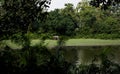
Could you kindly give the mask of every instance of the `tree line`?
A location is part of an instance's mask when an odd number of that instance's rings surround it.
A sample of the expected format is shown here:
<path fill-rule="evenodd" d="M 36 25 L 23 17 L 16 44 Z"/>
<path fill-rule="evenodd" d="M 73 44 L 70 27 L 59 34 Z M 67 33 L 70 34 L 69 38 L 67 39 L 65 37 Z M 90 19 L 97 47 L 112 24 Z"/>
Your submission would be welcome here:
<path fill-rule="evenodd" d="M 96 38 L 114 38 L 112 39 L 116 38 L 120 38 L 120 23 L 119 25 L 120 21 L 119 19 L 120 17 L 120 8 L 119 10 L 119 11 L 118 11 L 112 7 L 109 7 L 109 9 L 104 10 L 99 7 L 98 8 L 94 7 L 93 6 L 88 3 L 90 2 L 82 2 L 78 3 L 78 4 L 76 8 L 71 3 L 65 4 L 65 8 L 61 9 L 56 9 L 52 11 L 48 12 L 49 13 L 47 17 L 47 20 L 44 25 L 41 24 L 40 32 L 41 30 L 44 34 L 46 32 L 48 33 L 60 35 L 62 35 L 74 37 L 78 37 L 78 38 L 82 37 L 86 37 L 91 38 L 89 37 Z M 41 29 L 44 28 L 43 30 Z"/>
<path fill-rule="evenodd" d="M 9 37 L 9 35 L 12 35 L 14 37 L 15 34 L 18 33 L 22 35 L 26 34 L 28 32 L 34 35 L 39 37 L 39 35 L 45 34 L 49 36 L 57 35 L 66 36 L 72 38 L 82 38 L 80 37 L 87 38 L 109 38 L 111 39 L 120 38 L 120 19 L 119 21 L 120 15 L 120 10 L 119 5 L 120 7 L 119 1 L 115 0 L 111 1 L 112 0 L 98 0 L 84 1 L 84 0 L 78 3 L 76 8 L 72 3 L 65 4 L 65 7 L 61 9 L 56 9 L 52 11 L 48 12 L 46 12 L 46 8 L 49 7 L 50 1 L 45 2 L 45 1 L 40 2 L 35 0 L 28 1 L 24 1 L 20 0 L 20 1 L 13 2 L 13 0 L 9 1 L 3 0 L 4 4 L 1 8 L 2 12 L 1 21 L 1 27 L 0 25 L 1 30 L 0 31 L 2 39 L 3 37 L 2 35 Z M 105 4 L 107 7 L 107 9 L 104 8 Z M 40 3 L 40 6 L 36 6 L 39 5 Z"/>

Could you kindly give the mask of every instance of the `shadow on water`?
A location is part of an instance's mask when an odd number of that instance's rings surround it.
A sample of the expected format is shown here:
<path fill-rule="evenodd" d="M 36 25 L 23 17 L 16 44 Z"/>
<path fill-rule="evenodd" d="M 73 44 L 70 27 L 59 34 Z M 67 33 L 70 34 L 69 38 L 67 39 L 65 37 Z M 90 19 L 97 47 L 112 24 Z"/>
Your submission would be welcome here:
<path fill-rule="evenodd" d="M 108 56 L 109 60 L 114 61 L 112 62 L 119 63 L 120 65 L 119 61 L 120 63 L 120 46 L 64 46 L 62 50 L 61 49 L 62 53 L 63 57 L 64 55 L 65 60 L 71 63 L 80 64 L 87 64 L 91 63 L 93 59 L 96 55 L 100 55 L 101 53 L 105 51 L 107 56 Z M 54 48 L 50 51 L 54 54 L 55 54 L 56 50 L 56 48 Z M 97 64 L 98 63 L 100 62 L 98 58 Z"/>

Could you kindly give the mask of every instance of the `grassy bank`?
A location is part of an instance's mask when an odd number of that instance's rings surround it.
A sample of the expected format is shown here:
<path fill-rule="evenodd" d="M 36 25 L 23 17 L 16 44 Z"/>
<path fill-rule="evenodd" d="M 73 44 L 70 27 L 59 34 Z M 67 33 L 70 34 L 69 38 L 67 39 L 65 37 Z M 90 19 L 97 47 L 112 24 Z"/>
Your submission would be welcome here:
<path fill-rule="evenodd" d="M 96 39 L 70 39 L 66 41 L 66 46 L 103 46 L 112 45 L 110 46 L 114 45 L 118 45 L 116 46 L 120 45 L 120 39 L 114 40 L 110 40 Z M 57 40 L 45 40 L 44 44 L 49 47 L 53 47 L 57 45 Z M 5 44 L 6 44 L 12 48 L 15 48 L 13 49 L 17 48 L 21 48 L 21 46 L 11 42 L 10 40 L 6 41 Z M 31 46 L 33 46 L 40 43 L 40 40 L 38 39 L 34 39 L 36 40 L 31 40 Z"/>

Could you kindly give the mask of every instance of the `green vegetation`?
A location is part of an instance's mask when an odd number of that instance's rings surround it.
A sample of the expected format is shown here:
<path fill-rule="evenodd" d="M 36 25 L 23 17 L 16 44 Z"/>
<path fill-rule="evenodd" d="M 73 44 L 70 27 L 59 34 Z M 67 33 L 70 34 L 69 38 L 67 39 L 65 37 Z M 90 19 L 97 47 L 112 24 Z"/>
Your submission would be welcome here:
<path fill-rule="evenodd" d="M 107 45 L 120 45 L 120 40 L 108 40 L 94 39 L 71 39 L 67 41 L 66 44 L 68 46 L 99 46 L 104 45 L 102 46 Z"/>
<path fill-rule="evenodd" d="M 109 9 L 110 6 L 117 7 L 115 8 L 119 8 L 119 5 L 120 1 L 118 0 L 91 0 L 90 3 L 91 5 L 97 7 L 102 7 L 100 8 L 105 10 Z"/>
<path fill-rule="evenodd" d="M 65 4 L 65 8 L 61 9 L 56 9 L 52 11 L 48 12 L 47 13 L 47 9 L 51 3 L 51 0 L 0 0 L 0 23 L 1 21 L 0 28 L 0 74 L 54 74 L 106 74 L 119 74 L 120 72 L 120 65 L 117 63 L 112 62 L 107 55 L 107 54 L 110 49 L 106 49 L 102 52 L 99 54 L 95 55 L 95 56 L 90 64 L 86 65 L 82 64 L 76 66 L 76 63 L 70 63 L 65 60 L 64 54 L 66 54 L 61 50 L 65 50 L 64 46 L 92 46 L 113 45 L 120 45 L 120 12 L 119 8 L 120 2 L 119 0 L 91 0 L 89 6 L 89 2 L 86 0 L 79 3 L 78 4 L 76 8 L 73 7 L 73 4 L 69 3 Z M 50 47 L 53 47 L 56 46 L 54 54 L 50 51 L 49 50 Z M 98 59 L 102 60 L 100 64 L 97 64 L 94 62 Z M 54 36 L 58 36 L 57 40 L 52 40 Z"/>
<path fill-rule="evenodd" d="M 120 18 L 119 9 L 114 12 L 114 10 L 110 9 L 106 10 L 102 10 L 99 8 L 91 7 L 87 1 L 83 1 L 83 2 L 78 3 L 77 7 L 75 9 L 72 4 L 68 3 L 69 4 L 65 4 L 65 8 L 61 9 L 57 9 L 49 12 L 49 14 L 47 20 L 43 26 L 42 24 L 39 32 L 46 33 L 46 32 L 51 34 L 52 35 L 62 35 L 66 36 L 70 38 L 90 38 L 107 39 L 119 39 L 120 37 L 120 24 L 119 16 Z M 111 6 L 110 8 L 112 8 Z"/>
<path fill-rule="evenodd" d="M 110 40 L 96 39 L 70 39 L 66 41 L 65 42 L 65 46 L 116 46 L 120 45 L 120 40 L 119 39 L 115 40 Z M 22 45 L 20 45 L 10 41 L 11 40 L 6 40 L 8 41 L 4 41 L 4 45 L 5 44 L 11 48 L 14 49 L 21 49 L 22 47 Z M 44 45 L 50 48 L 53 47 L 57 46 L 58 44 L 57 45 L 58 41 L 56 40 L 45 40 L 43 43 Z M 35 40 L 31 40 L 31 45 L 29 46 L 35 46 L 40 44 L 41 42 L 41 40 L 37 39 L 33 39 Z"/>
<path fill-rule="evenodd" d="M 100 46 L 113 45 L 120 45 L 120 40 L 108 40 L 94 39 L 70 39 L 65 42 L 65 46 Z M 45 44 L 48 44 L 48 46 L 51 46 L 49 47 L 57 45 L 57 41 L 55 40 L 45 40 Z M 38 40 L 34 40 L 36 41 L 31 43 L 35 44 L 33 43 L 38 43 Z"/>

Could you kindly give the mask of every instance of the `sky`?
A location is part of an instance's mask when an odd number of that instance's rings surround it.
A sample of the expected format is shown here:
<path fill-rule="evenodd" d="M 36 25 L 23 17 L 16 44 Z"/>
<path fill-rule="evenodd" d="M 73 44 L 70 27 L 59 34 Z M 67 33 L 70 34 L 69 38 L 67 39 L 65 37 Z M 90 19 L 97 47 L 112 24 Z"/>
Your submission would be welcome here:
<path fill-rule="evenodd" d="M 67 3 L 72 3 L 76 8 L 77 3 L 81 1 L 82 0 L 52 0 L 51 3 L 49 10 L 53 10 L 57 8 L 64 8 L 64 4 Z"/>

